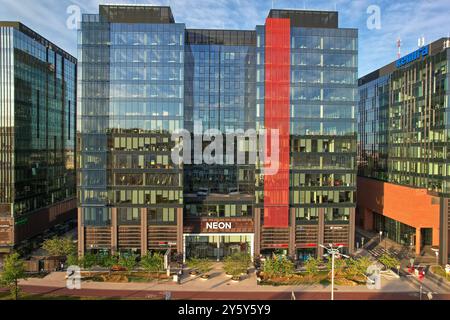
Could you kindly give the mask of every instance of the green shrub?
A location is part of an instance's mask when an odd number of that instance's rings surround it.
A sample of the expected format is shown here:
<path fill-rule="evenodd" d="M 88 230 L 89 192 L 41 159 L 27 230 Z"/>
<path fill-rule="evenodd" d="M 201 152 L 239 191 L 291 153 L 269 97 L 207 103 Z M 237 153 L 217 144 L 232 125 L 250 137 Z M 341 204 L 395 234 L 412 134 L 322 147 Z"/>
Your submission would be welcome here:
<path fill-rule="evenodd" d="M 372 263 L 372 261 L 367 257 L 361 257 L 357 259 L 351 258 L 347 260 L 347 265 L 346 272 L 348 275 L 353 277 L 358 275 L 362 275 L 366 274 L 367 269 Z"/>
<path fill-rule="evenodd" d="M 264 274 L 269 277 L 275 277 L 288 276 L 293 275 L 295 268 L 293 262 L 288 259 L 284 256 L 280 255 L 276 256 L 275 255 L 271 258 L 267 259 L 264 263 L 263 270 Z"/>
<path fill-rule="evenodd" d="M 225 258 L 224 261 L 224 270 L 227 274 L 232 275 L 234 279 L 242 274 L 245 274 L 251 263 L 251 258 L 249 254 L 245 253 L 237 253 L 232 255 Z"/>
<path fill-rule="evenodd" d="M 73 254 L 68 256 L 66 262 L 67 266 L 79 266 L 80 264 L 79 260 L 77 255 Z"/>
<path fill-rule="evenodd" d="M 137 255 L 123 255 L 119 257 L 118 264 L 121 267 L 125 268 L 128 272 L 128 274 L 131 274 L 137 263 L 136 262 Z"/>
<path fill-rule="evenodd" d="M 96 265 L 97 265 L 97 256 L 93 254 L 89 253 L 86 253 L 83 257 L 79 258 L 79 262 L 78 260 L 80 266 L 85 269 L 90 269 Z"/>
<path fill-rule="evenodd" d="M 155 252 L 153 254 L 149 254 L 141 258 L 140 265 L 143 269 L 149 273 L 153 272 L 158 273 L 164 270 L 164 257 L 161 253 Z"/>
<path fill-rule="evenodd" d="M 197 270 L 199 268 L 201 261 L 201 259 L 197 258 L 192 258 L 188 260 L 187 263 L 188 268 L 192 269 L 193 270 Z"/>
<path fill-rule="evenodd" d="M 347 267 L 347 263 L 345 259 L 341 258 L 337 259 L 335 256 L 334 263 L 334 269 L 335 275 L 338 274 L 344 273 L 344 272 Z M 332 269 L 332 261 L 331 257 L 330 257 L 327 262 L 327 269 L 330 273 Z"/>
<path fill-rule="evenodd" d="M 306 271 L 310 276 L 317 275 L 319 271 L 319 266 L 321 262 L 321 259 L 312 257 L 309 257 L 305 263 L 304 266 L 306 270 Z"/>
<path fill-rule="evenodd" d="M 379 258 L 378 257 L 378 261 L 384 265 L 387 269 L 391 269 L 396 268 L 400 265 L 400 261 L 396 258 L 386 253 Z"/>
<path fill-rule="evenodd" d="M 202 259 L 199 264 L 198 267 L 198 271 L 203 274 L 207 274 L 212 268 L 212 262 L 207 259 Z"/>

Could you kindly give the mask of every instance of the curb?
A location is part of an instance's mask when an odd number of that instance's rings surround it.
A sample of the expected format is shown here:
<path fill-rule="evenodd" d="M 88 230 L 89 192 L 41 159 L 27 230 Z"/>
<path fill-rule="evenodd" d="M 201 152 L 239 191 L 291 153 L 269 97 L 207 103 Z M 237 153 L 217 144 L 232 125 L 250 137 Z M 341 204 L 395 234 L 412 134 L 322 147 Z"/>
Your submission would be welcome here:
<path fill-rule="evenodd" d="M 431 268 L 430 268 L 427 274 L 429 280 L 439 287 L 442 288 L 447 289 L 445 290 L 450 291 L 450 283 L 448 283 L 445 279 L 440 276 L 439 276 L 432 272 Z"/>

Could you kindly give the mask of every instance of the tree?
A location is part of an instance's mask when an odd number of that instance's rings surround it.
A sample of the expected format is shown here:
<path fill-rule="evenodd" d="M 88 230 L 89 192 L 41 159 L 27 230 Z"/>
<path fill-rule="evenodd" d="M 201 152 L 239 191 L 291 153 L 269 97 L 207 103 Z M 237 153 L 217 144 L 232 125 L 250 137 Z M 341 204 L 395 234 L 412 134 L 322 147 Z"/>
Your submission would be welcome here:
<path fill-rule="evenodd" d="M 245 252 L 240 252 L 242 253 L 236 253 L 232 255 L 228 256 L 224 259 L 224 271 L 228 274 L 233 276 L 233 278 L 236 278 L 242 274 L 246 273 L 251 263 L 251 258 L 249 254 Z"/>
<path fill-rule="evenodd" d="M 101 261 L 101 266 L 108 269 L 109 274 L 111 274 L 111 270 L 114 266 L 118 264 L 119 257 L 116 255 L 111 255 L 109 254 L 105 256 L 104 255 Z"/>
<path fill-rule="evenodd" d="M 119 257 L 118 264 L 119 266 L 124 268 L 127 269 L 129 275 L 131 275 L 132 272 L 137 263 L 136 262 L 137 255 L 124 255 Z"/>
<path fill-rule="evenodd" d="M 347 263 L 345 259 L 341 258 L 336 258 L 335 256 L 334 263 L 334 269 L 335 275 L 343 274 L 347 266 Z M 330 256 L 327 262 L 327 268 L 330 273 L 331 273 L 332 267 L 332 260 L 331 256 Z"/>
<path fill-rule="evenodd" d="M 67 256 L 67 258 L 66 262 L 68 266 L 76 266 L 80 265 L 80 260 L 79 260 L 77 255 L 76 254 L 72 254 L 72 255 Z"/>
<path fill-rule="evenodd" d="M 250 254 L 249 254 L 245 252 L 243 252 L 235 254 L 235 258 L 238 260 L 241 265 L 242 269 L 243 269 L 246 271 L 251 266 L 251 262 L 252 263 Z"/>
<path fill-rule="evenodd" d="M 79 263 L 82 268 L 86 269 L 90 269 L 96 265 L 97 263 L 97 257 L 95 254 L 87 253 L 84 256 L 79 259 Z"/>
<path fill-rule="evenodd" d="M 317 274 L 319 270 L 319 267 L 321 260 L 310 256 L 306 261 L 304 265 L 305 268 L 307 273 L 311 276 L 313 276 Z"/>
<path fill-rule="evenodd" d="M 42 246 L 43 249 L 49 253 L 49 255 L 54 256 L 68 256 L 76 253 L 76 247 L 71 238 L 59 238 L 55 237 L 55 238 L 45 240 Z"/>
<path fill-rule="evenodd" d="M 207 259 L 202 259 L 198 267 L 199 272 L 202 273 L 204 277 L 205 277 L 209 276 L 207 274 L 212 268 L 212 262 Z"/>
<path fill-rule="evenodd" d="M 25 279 L 25 268 L 24 261 L 20 259 L 19 253 L 13 253 L 5 258 L 4 262 L 3 271 L 0 276 L 0 283 L 1 285 L 9 288 L 12 296 L 14 300 L 18 300 L 19 296 L 20 290 L 18 283 L 20 279 Z"/>
<path fill-rule="evenodd" d="M 238 259 L 237 255 L 233 255 L 225 258 L 223 267 L 225 272 L 230 275 L 231 275 L 233 279 L 238 279 L 242 273 L 243 274 L 246 270 L 246 268 L 244 268 L 242 262 Z"/>
<path fill-rule="evenodd" d="M 348 275 L 352 276 L 363 275 L 366 273 L 367 269 L 372 263 L 372 261 L 367 257 L 361 257 L 357 259 L 351 258 L 347 260 L 347 268 L 346 270 Z"/>
<path fill-rule="evenodd" d="M 293 262 L 288 259 L 284 256 L 280 255 L 275 255 L 271 258 L 267 259 L 264 263 L 263 271 L 266 276 L 270 277 L 277 277 L 288 276 L 293 274 L 295 269 Z"/>
<path fill-rule="evenodd" d="M 161 272 L 164 268 L 164 259 L 163 255 L 157 252 L 152 253 L 154 254 L 150 254 L 150 253 L 146 255 L 141 258 L 140 265 L 143 269 L 149 273 L 149 274 L 153 272 L 158 273 L 158 278 L 159 276 L 159 272 Z"/>
<path fill-rule="evenodd" d="M 201 259 L 197 258 L 192 258 L 188 260 L 187 263 L 188 268 L 192 269 L 191 270 L 191 272 L 194 271 L 196 272 L 200 265 L 201 261 Z"/>

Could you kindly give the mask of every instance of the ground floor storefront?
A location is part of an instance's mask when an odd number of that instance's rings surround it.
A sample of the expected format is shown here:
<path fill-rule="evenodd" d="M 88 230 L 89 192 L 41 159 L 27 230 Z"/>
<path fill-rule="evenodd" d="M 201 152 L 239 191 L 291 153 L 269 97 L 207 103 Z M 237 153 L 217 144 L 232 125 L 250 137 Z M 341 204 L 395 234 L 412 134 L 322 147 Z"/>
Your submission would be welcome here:
<path fill-rule="evenodd" d="M 209 234 L 184 234 L 184 248 L 183 253 L 185 262 L 191 258 L 205 258 L 220 261 L 226 257 L 238 253 L 246 253 L 253 257 L 254 255 L 254 234 L 223 234 L 219 233 L 215 234 L 207 233 Z"/>
<path fill-rule="evenodd" d="M 111 208 L 111 223 L 103 225 L 89 225 L 85 223 L 81 210 L 79 210 L 79 224 L 78 233 L 79 255 L 86 253 L 108 252 L 112 254 L 132 253 L 138 255 L 144 255 L 148 252 L 160 251 L 165 253 L 169 248 L 173 254 L 182 255 L 184 261 L 194 258 L 205 258 L 221 262 L 226 257 L 241 252 L 248 253 L 253 258 L 261 256 L 286 255 L 298 260 L 306 261 L 310 256 L 321 257 L 324 253 L 320 244 L 331 244 L 342 246 L 342 252 L 352 253 L 354 246 L 354 208 L 351 212 L 350 221 L 325 221 L 324 209 L 318 210 L 318 219 L 314 221 L 296 221 L 295 208 L 291 208 L 290 222 L 287 227 L 269 227 L 264 224 L 264 212 L 260 209 L 255 209 L 253 216 L 235 217 L 222 218 L 205 216 L 193 217 L 185 217 L 181 207 L 177 212 L 177 223 L 163 224 L 156 224 L 147 219 L 146 209 L 141 211 L 140 219 L 133 223 L 124 224 L 118 219 L 117 210 Z"/>

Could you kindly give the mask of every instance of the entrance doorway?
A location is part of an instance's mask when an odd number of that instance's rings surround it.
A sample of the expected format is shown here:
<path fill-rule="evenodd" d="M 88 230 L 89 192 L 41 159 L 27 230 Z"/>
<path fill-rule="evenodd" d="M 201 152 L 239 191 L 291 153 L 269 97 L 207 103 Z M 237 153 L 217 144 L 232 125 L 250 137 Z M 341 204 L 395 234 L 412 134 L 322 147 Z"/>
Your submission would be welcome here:
<path fill-rule="evenodd" d="M 425 246 L 432 246 L 432 228 L 421 228 L 421 249 Z"/>

